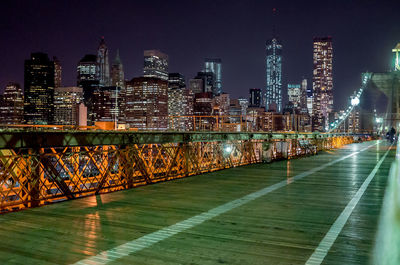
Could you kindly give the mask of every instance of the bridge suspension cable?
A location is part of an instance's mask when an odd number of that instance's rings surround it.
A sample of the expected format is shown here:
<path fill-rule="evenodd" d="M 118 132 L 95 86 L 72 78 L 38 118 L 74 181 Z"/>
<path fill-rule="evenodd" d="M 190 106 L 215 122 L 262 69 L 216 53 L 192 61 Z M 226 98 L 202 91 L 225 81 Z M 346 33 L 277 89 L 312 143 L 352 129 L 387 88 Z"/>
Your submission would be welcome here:
<path fill-rule="evenodd" d="M 372 73 L 364 73 L 362 79 L 362 84 L 355 96 L 351 98 L 351 103 L 344 113 L 340 115 L 338 119 L 326 126 L 325 130 L 329 132 L 331 132 L 335 130 L 345 121 L 356 106 L 359 105 L 361 96 L 369 81 L 372 75 Z"/>

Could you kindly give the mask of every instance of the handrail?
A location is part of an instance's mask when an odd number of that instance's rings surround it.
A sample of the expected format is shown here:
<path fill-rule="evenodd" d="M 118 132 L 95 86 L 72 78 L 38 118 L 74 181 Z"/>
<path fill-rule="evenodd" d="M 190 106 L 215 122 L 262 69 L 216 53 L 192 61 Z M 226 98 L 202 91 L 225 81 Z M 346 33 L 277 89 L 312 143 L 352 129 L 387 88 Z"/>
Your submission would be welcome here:
<path fill-rule="evenodd" d="M 392 164 L 390 170 L 387 187 L 385 193 L 383 204 L 381 210 L 380 219 L 376 238 L 374 251 L 373 264 L 385 265 L 400 264 L 400 140 L 397 144 L 396 156 L 395 160 Z"/>
<path fill-rule="evenodd" d="M 262 140 L 293 139 L 327 139 L 333 137 L 353 136 L 352 134 L 344 133 L 316 133 L 274 132 L 183 132 L 161 131 L 66 131 L 62 130 L 56 131 L 0 131 L 0 149 L 27 148 L 45 148 L 49 147 L 78 146 L 118 145 L 147 144 L 170 143 L 201 142 L 220 142 L 238 140 L 244 141 L 249 140 Z"/>

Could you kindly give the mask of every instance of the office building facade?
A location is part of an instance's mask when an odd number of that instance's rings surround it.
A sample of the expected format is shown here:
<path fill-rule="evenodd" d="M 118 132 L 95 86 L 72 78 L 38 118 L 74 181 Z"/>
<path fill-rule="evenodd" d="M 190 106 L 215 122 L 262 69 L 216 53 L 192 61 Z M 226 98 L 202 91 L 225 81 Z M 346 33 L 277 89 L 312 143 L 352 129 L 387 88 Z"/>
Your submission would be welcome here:
<path fill-rule="evenodd" d="M 126 103 L 125 107 L 126 123 L 130 128 L 154 130 L 163 130 L 167 129 L 168 121 L 168 82 L 159 78 L 153 77 L 137 77 L 126 83 Z"/>
<path fill-rule="evenodd" d="M 114 60 L 111 69 L 111 85 L 114 86 L 124 88 L 125 86 L 124 74 L 123 65 L 120 58 L 119 51 L 118 49 L 117 52 L 116 57 Z"/>
<path fill-rule="evenodd" d="M 100 41 L 100 43 L 97 52 L 98 74 L 99 82 L 100 86 L 110 86 L 111 84 L 110 75 L 109 56 L 109 52 L 103 36 Z"/>
<path fill-rule="evenodd" d="M 287 86 L 288 98 L 289 102 L 291 102 L 292 103 L 294 108 L 296 109 L 300 109 L 301 107 L 301 85 L 299 84 L 288 84 Z"/>
<path fill-rule="evenodd" d="M 78 111 L 79 105 L 83 100 L 83 89 L 80 87 L 56 87 L 54 93 L 54 124 L 63 125 L 78 125 Z"/>
<path fill-rule="evenodd" d="M 262 96 L 261 89 L 255 88 L 251 88 L 249 91 L 249 106 L 251 107 L 255 107 L 257 108 L 262 107 Z"/>
<path fill-rule="evenodd" d="M 92 107 L 93 119 L 94 122 L 108 122 L 112 121 L 116 123 L 125 123 L 125 90 L 120 87 L 114 86 L 103 87 L 99 86 L 93 94 L 93 103 Z"/>
<path fill-rule="evenodd" d="M 143 71 L 144 75 L 142 76 L 146 77 L 159 78 L 163 80 L 168 80 L 168 55 L 161 52 L 162 51 L 156 50 L 145 50 L 144 53 L 144 66 Z"/>
<path fill-rule="evenodd" d="M 54 84 L 55 88 L 63 86 L 62 85 L 62 69 L 61 62 L 56 58 L 58 57 L 53 57 L 54 65 Z"/>
<path fill-rule="evenodd" d="M 215 75 L 211 72 L 198 72 L 194 79 L 200 79 L 204 82 L 202 82 L 203 87 L 202 88 L 202 92 L 211 92 L 214 96 L 216 95 L 212 92 L 215 90 L 214 87 L 215 83 L 214 81 Z"/>
<path fill-rule="evenodd" d="M 213 73 L 213 89 L 212 91 L 214 96 L 221 94 L 223 92 L 222 87 L 222 60 L 217 58 L 217 59 L 206 58 L 205 60 L 204 67 L 204 72 Z M 209 91 L 204 91 L 207 92 Z"/>
<path fill-rule="evenodd" d="M 276 37 L 266 42 L 266 86 L 263 99 L 266 110 L 273 110 L 278 112 L 282 112 L 282 46 Z"/>
<path fill-rule="evenodd" d="M 332 66 L 333 57 L 332 42 L 332 37 L 326 37 L 318 38 L 313 38 L 313 130 L 320 131 L 324 130 L 328 122 L 329 113 L 333 111 L 333 89 Z"/>
<path fill-rule="evenodd" d="M 25 60 L 24 71 L 24 119 L 29 124 L 51 124 L 54 119 L 54 62 L 50 60 L 47 54 L 43 53 L 31 53 L 31 59 Z"/>
<path fill-rule="evenodd" d="M 168 88 L 171 89 L 182 89 L 186 87 L 185 80 L 185 76 L 179 73 L 169 73 L 168 78 Z"/>
<path fill-rule="evenodd" d="M 169 117 L 168 122 L 168 126 L 170 129 L 187 131 L 192 129 L 193 120 L 191 116 L 193 115 L 194 95 L 191 90 L 184 88 L 173 88 L 168 90 L 168 115 Z"/>
<path fill-rule="evenodd" d="M 199 93 L 203 93 L 203 89 L 204 85 L 203 86 L 203 81 L 202 79 L 198 79 L 194 78 L 189 80 L 189 89 L 195 94 Z"/>
<path fill-rule="evenodd" d="M 18 83 L 9 82 L 6 86 L 2 98 L 0 106 L 0 123 L 5 124 L 19 124 L 23 123 L 24 117 L 23 113 L 24 109 L 24 101 L 22 89 Z"/>
<path fill-rule="evenodd" d="M 87 54 L 80 60 L 77 66 L 77 86 L 83 88 L 83 95 L 85 104 L 88 105 L 92 98 L 94 92 L 100 84 L 99 75 L 99 65 L 97 61 L 97 56 L 92 54 Z"/>

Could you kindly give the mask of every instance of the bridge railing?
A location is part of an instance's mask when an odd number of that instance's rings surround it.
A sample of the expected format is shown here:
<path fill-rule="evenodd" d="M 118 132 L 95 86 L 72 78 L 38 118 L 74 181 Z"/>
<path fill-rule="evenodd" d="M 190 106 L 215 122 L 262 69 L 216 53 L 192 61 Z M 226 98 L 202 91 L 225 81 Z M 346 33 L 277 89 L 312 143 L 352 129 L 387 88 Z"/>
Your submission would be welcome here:
<path fill-rule="evenodd" d="M 289 159 L 299 156 L 313 154 L 320 150 L 335 148 L 354 141 L 353 137 L 345 134 L 269 133 L 196 133 L 150 132 L 79 132 L 59 131 L 41 132 L 0 132 L 0 210 L 4 212 L 43 205 L 57 201 L 77 198 L 85 196 L 116 191 L 153 183 L 234 167 L 278 159 Z"/>
<path fill-rule="evenodd" d="M 396 158 L 391 167 L 387 186 L 381 211 L 379 225 L 375 243 L 374 256 L 374 260 L 372 264 L 387 265 L 400 264 L 400 186 L 400 141 L 397 142 Z"/>

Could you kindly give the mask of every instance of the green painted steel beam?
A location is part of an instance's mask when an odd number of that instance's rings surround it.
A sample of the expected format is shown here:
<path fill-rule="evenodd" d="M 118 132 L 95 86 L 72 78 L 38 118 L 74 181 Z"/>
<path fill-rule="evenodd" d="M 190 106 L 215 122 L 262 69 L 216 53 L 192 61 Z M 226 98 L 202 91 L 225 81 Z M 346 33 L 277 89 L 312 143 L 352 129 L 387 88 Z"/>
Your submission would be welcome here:
<path fill-rule="evenodd" d="M 290 133 L 278 132 L 274 133 L 268 132 L 173 132 L 169 131 L 151 132 L 105 131 L 58 131 L 54 130 L 38 131 L 4 130 L 0 132 L 0 149 L 29 148 L 41 148 L 54 147 L 79 146 L 119 145 L 148 144 L 173 143 L 196 142 L 230 141 L 247 140 L 295 139 L 312 139 L 327 138 L 335 136 L 343 136 L 348 134 L 338 133 Z"/>

